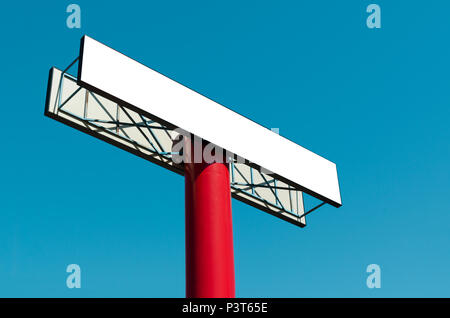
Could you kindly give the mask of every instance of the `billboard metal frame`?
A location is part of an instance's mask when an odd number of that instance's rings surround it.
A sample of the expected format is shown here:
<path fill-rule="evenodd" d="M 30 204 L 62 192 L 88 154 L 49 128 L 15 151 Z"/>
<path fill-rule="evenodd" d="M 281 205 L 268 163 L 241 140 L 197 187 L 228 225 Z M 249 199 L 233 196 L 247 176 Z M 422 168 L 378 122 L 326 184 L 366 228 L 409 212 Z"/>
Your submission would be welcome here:
<path fill-rule="evenodd" d="M 172 156 L 178 154 L 163 146 L 156 136 L 156 131 L 163 131 L 169 136 L 174 128 L 166 126 L 158 121 L 149 118 L 145 115 L 138 114 L 142 121 L 137 122 L 131 114 L 134 110 L 117 103 L 117 110 L 125 114 L 129 121 L 125 122 L 118 121 L 102 104 L 99 98 L 103 96 L 79 86 L 67 96 L 63 97 L 63 90 L 67 81 L 76 84 L 78 79 L 68 72 L 78 61 L 77 57 L 63 72 L 55 68 L 50 68 L 45 110 L 45 115 L 49 117 L 136 155 L 159 165 L 180 175 L 184 175 L 183 165 L 177 165 L 172 162 Z M 230 165 L 230 181 L 232 196 L 238 200 L 300 227 L 306 226 L 305 216 L 326 204 L 326 202 L 322 202 L 305 211 L 302 191 L 271 176 L 263 173 L 258 169 L 248 163 L 237 162 L 234 158 Z M 88 99 L 95 101 L 108 114 L 109 120 L 104 120 L 87 117 L 87 111 L 81 116 L 64 109 L 77 95 L 83 95 L 87 96 L 84 100 L 86 110 Z M 138 143 L 127 135 L 125 128 L 136 127 L 146 139 L 150 147 Z M 53 77 L 60 72 L 60 77 L 56 93 L 52 90 Z M 283 203 L 279 195 L 281 191 L 289 191 L 289 201 Z M 269 189 L 272 195 L 270 200 L 265 196 L 260 194 L 261 189 Z M 146 136 L 144 130 L 152 136 L 152 141 Z M 146 147 L 146 154 L 141 150 Z M 120 138 L 124 143 L 116 141 Z M 257 178 L 263 182 L 256 182 Z"/>

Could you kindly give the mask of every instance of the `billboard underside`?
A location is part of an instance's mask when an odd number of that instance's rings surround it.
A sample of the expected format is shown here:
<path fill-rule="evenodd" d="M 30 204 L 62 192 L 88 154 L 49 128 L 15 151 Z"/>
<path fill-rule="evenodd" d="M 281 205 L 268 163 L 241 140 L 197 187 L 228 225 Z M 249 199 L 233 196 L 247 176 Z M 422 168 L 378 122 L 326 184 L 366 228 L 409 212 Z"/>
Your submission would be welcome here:
<path fill-rule="evenodd" d="M 173 128 L 142 112 L 138 112 L 99 94 L 79 86 L 76 78 L 55 68 L 51 68 L 49 78 L 45 115 L 88 134 L 100 139 L 179 174 L 184 175 L 184 166 L 174 163 L 172 149 L 174 141 L 178 134 Z M 230 166 L 231 171 L 230 178 L 232 197 L 296 225 L 303 227 L 306 223 L 304 214 L 303 193 L 288 184 L 254 168 L 247 163 L 233 162 Z"/>

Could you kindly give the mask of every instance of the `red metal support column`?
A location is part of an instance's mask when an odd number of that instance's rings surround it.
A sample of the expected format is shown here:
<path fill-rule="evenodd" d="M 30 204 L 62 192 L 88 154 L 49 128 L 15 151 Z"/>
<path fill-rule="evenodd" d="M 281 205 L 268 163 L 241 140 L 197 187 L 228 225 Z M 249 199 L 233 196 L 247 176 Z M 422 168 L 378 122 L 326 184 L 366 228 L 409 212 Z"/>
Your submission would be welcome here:
<path fill-rule="evenodd" d="M 202 157 L 201 162 L 195 164 L 193 159 L 194 143 L 190 138 L 184 137 L 185 191 L 185 199 L 186 209 L 185 213 L 186 241 L 186 298 L 235 298 L 234 265 L 230 181 L 229 167 L 227 162 L 207 164 Z M 203 152 L 203 145 L 197 143 L 197 148 Z"/>

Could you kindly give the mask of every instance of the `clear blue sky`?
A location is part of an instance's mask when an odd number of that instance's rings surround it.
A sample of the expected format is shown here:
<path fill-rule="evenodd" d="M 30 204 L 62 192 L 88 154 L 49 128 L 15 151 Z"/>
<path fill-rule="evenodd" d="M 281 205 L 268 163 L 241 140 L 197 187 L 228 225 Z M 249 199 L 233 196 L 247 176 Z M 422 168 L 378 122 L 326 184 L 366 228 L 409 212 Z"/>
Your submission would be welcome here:
<path fill-rule="evenodd" d="M 327 205 L 311 215 L 303 230 L 234 200 L 233 214 L 237 297 L 450 297 L 450 127 L 450 46 L 448 42 L 450 3 L 444 1 L 247 1 L 125 1 L 77 1 L 82 11 L 82 28 L 78 30 L 66 28 L 66 7 L 70 1 L 3 2 L 0 23 L 2 34 L 1 50 L 2 126 L 0 201 L 0 297 L 184 297 L 184 185 L 182 177 L 43 116 L 49 67 L 65 68 L 77 55 L 81 36 L 87 34 L 268 127 L 279 127 L 280 134 L 337 163 L 344 207 L 337 209 Z M 373 2 L 380 4 L 382 12 L 382 29 L 373 30 L 366 28 L 366 6 Z M 82 268 L 82 289 L 67 289 L 65 267 L 74 262 Z M 381 289 L 366 288 L 366 266 L 373 263 L 381 265 Z"/>

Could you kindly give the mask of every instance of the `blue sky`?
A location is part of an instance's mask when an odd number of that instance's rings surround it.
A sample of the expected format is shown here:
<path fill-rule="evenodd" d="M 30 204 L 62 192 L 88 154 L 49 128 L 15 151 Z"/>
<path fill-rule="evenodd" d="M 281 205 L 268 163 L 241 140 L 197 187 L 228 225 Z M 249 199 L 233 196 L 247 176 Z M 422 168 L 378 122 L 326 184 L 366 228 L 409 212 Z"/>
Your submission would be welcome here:
<path fill-rule="evenodd" d="M 237 297 L 450 297 L 450 169 L 449 124 L 450 86 L 449 3 L 442 1 L 373 1 L 381 6 L 382 29 L 368 29 L 366 8 L 370 1 L 169 1 L 105 1 L 81 1 L 82 29 L 66 28 L 68 1 L 5 3 L 0 18 L 3 45 L 1 50 L 2 132 L 0 199 L 0 297 L 184 297 L 184 179 L 173 173 L 43 116 L 49 67 L 65 68 L 77 55 L 81 36 L 85 33 L 267 127 L 279 127 L 280 134 L 337 163 L 343 204 L 339 210 L 327 205 L 311 215 L 304 230 L 234 200 L 233 213 Z M 82 289 L 67 289 L 65 266 L 78 263 L 82 271 Z M 366 288 L 366 266 L 373 263 L 381 266 L 381 289 Z"/>

